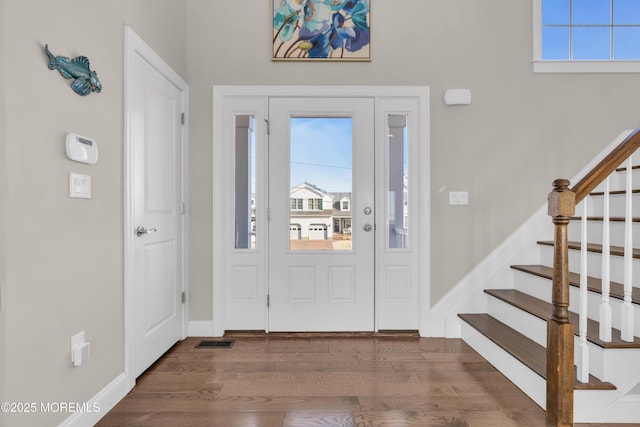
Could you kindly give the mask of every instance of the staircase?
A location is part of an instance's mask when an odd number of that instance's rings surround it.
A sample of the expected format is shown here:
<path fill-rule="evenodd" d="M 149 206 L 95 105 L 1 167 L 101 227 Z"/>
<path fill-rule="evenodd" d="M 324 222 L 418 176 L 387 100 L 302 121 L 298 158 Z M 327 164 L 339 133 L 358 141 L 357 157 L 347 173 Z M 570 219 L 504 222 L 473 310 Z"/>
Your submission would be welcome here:
<path fill-rule="evenodd" d="M 573 189 L 577 200 L 584 198 L 568 226 L 567 256 L 569 273 L 564 280 L 568 282 L 569 309 L 568 320 L 576 330 L 573 342 L 575 369 L 573 387 L 573 422 L 604 423 L 640 423 L 640 286 L 640 166 L 636 166 L 632 157 L 619 167 L 640 144 L 640 134 L 629 132 L 618 146 L 598 164 L 597 168 L 587 173 Z M 486 280 L 493 288 L 482 289 L 481 304 L 465 304 L 470 313 L 459 314 L 461 337 L 543 408 L 547 408 L 547 377 L 559 369 L 547 367 L 548 322 L 557 311 L 559 295 L 553 284 L 554 269 L 558 270 L 558 260 L 554 263 L 554 243 L 558 247 L 557 226 L 554 240 L 554 226 L 549 217 L 549 227 L 529 243 L 535 250 L 523 250 L 517 262 L 504 267 L 510 274 L 498 273 L 494 277 L 510 278 L 496 289 L 496 280 Z M 602 305 L 611 308 L 610 339 L 600 333 Z M 632 328 L 623 326 L 623 309 L 631 320 Z M 587 198 L 580 194 L 585 182 L 591 180 Z M 625 240 L 636 245 L 625 257 Z M 625 309 L 625 263 L 628 284 Z M 606 174 L 602 172 L 602 165 L 608 162 L 610 167 Z M 587 314 L 580 325 L 581 306 Z M 581 249 L 585 234 L 587 243 L 585 251 Z M 556 287 L 562 282 L 560 273 L 556 278 Z M 627 179 L 627 170 L 630 166 L 633 174 Z M 626 193 L 632 194 L 630 204 L 626 200 Z M 625 143 L 627 152 L 618 152 Z M 581 294 L 581 277 L 585 278 Z M 603 258 L 610 259 L 610 263 L 603 263 Z M 640 150 L 636 156 L 640 164 Z M 478 307 L 487 312 L 474 311 Z M 557 425 L 571 425 L 559 421 Z M 629 234 L 633 234 L 635 240 L 629 239 Z M 551 338 L 549 346 L 556 345 Z"/>

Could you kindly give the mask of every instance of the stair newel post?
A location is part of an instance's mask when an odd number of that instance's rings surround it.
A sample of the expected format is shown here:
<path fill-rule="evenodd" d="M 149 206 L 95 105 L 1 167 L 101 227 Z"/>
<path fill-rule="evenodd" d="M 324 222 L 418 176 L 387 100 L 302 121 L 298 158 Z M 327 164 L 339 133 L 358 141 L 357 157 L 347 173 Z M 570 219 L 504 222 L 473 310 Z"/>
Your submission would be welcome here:
<path fill-rule="evenodd" d="M 574 352 L 574 327 L 569 321 L 569 281 L 568 258 L 568 225 L 575 212 L 575 193 L 568 188 L 569 180 L 559 179 L 553 182 L 553 189 L 548 197 L 548 213 L 552 217 L 554 225 L 554 246 L 552 303 L 553 307 L 552 318 L 548 321 L 547 330 L 547 372 L 546 405 L 547 419 L 553 422 L 557 426 L 573 426 Z"/>

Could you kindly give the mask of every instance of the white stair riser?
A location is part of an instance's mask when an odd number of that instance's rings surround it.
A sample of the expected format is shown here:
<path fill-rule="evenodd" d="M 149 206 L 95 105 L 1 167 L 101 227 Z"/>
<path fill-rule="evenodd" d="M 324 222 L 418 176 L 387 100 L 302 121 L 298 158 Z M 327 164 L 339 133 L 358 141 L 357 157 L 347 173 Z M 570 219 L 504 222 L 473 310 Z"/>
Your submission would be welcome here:
<path fill-rule="evenodd" d="M 607 391 L 599 390 L 574 390 L 574 423 L 639 423 L 639 414 L 640 396 L 625 396 L 630 388 L 638 381 L 637 368 L 630 371 L 619 370 L 614 376 L 617 380 L 623 374 L 624 379 L 617 383 L 618 390 Z M 546 406 L 546 381 L 483 335 L 462 320 L 461 325 L 461 335 L 462 339 L 525 393 L 544 410 Z M 621 361 L 608 360 L 607 364 L 617 366 L 634 366 L 633 360 Z M 638 359 L 640 355 L 631 353 L 630 357 Z"/>
<path fill-rule="evenodd" d="M 551 280 L 523 272 L 516 271 L 515 280 L 515 289 L 550 303 L 551 301 Z M 602 299 L 601 294 L 593 292 L 588 292 L 587 304 L 588 308 L 588 317 L 598 321 L 599 313 L 599 309 Z M 621 321 L 621 308 L 623 301 L 615 298 L 610 298 L 610 302 L 612 309 L 612 323 L 614 328 L 620 329 Z M 570 286 L 570 311 L 579 312 L 579 287 Z M 640 306 L 634 303 L 634 316 L 635 328 L 634 332 L 636 336 L 640 336 Z"/>
<path fill-rule="evenodd" d="M 542 346 L 546 347 L 546 334 L 547 324 L 544 320 L 530 314 L 508 303 L 489 295 L 488 310 L 488 314 L 517 331 L 531 339 Z"/>
<path fill-rule="evenodd" d="M 623 257 L 619 256 L 610 256 L 610 280 L 622 284 L 624 280 Z M 602 255 L 598 253 L 588 252 L 587 265 L 588 275 L 594 277 L 602 277 Z M 580 273 L 580 251 L 569 249 L 569 270 L 576 273 Z M 541 253 L 541 264 L 549 266 L 553 266 L 553 247 L 544 245 L 540 245 Z M 640 287 L 640 259 L 633 259 L 633 275 L 632 282 L 634 287 Z"/>
<path fill-rule="evenodd" d="M 610 245 L 624 247 L 625 237 L 625 222 L 611 221 L 609 229 L 610 237 Z M 587 221 L 587 241 L 596 244 L 602 244 L 603 240 L 603 221 Z M 581 230 L 582 222 L 579 220 L 572 220 L 568 226 L 569 240 L 572 241 L 581 241 Z M 632 225 L 633 240 L 640 243 L 640 222 L 633 222 Z"/>
<path fill-rule="evenodd" d="M 531 274 L 515 270 L 515 289 L 522 292 L 547 302 L 551 302 L 552 294 L 552 289 L 551 280 Z"/>
<path fill-rule="evenodd" d="M 574 423 L 605 424 L 613 423 L 638 425 L 639 419 L 638 415 L 640 404 L 640 398 L 635 399 L 615 400 L 618 395 L 617 391 L 595 390 L 576 390 L 574 394 Z"/>
<path fill-rule="evenodd" d="M 624 217 L 626 210 L 626 194 L 610 194 L 609 199 L 609 217 Z M 593 216 L 604 216 L 604 196 L 591 196 L 588 200 L 588 215 Z M 640 216 L 640 194 L 632 194 L 632 212 L 633 216 Z M 576 208 L 576 215 L 581 216 L 582 214 L 581 207 Z"/>
<path fill-rule="evenodd" d="M 606 370 L 601 374 L 594 372 L 593 374 L 604 380 L 616 385 L 617 390 L 613 391 L 589 390 L 580 390 L 575 392 L 574 399 L 574 422 L 605 423 L 640 423 L 640 389 L 639 385 L 640 381 L 640 349 L 609 349 L 600 352 L 596 351 L 590 354 L 590 358 L 602 358 L 600 362 Z"/>
<path fill-rule="evenodd" d="M 626 171 L 622 171 L 620 172 L 615 172 L 610 176 L 609 183 L 609 187 L 610 191 L 624 190 L 626 186 Z M 632 172 L 632 189 L 640 188 L 640 170 L 635 168 Z M 594 192 L 600 192 L 604 191 L 604 182 L 597 186 Z"/>
<path fill-rule="evenodd" d="M 461 338 L 526 394 L 537 404 L 544 409 L 546 406 L 546 381 L 530 369 L 465 322 L 461 320 Z"/>
<path fill-rule="evenodd" d="M 517 331 L 531 339 L 546 348 L 547 323 L 546 321 L 497 298 L 489 296 L 488 309 L 488 314 Z M 613 350 L 606 350 L 599 346 L 591 342 L 587 342 L 590 354 L 589 363 L 589 372 L 593 375 L 601 379 L 606 380 L 607 370 L 607 357 L 610 358 Z M 576 334 L 574 343 L 575 353 L 575 363 L 578 364 L 579 354 L 578 348 L 579 342 L 579 336 Z M 577 325 L 574 330 L 579 331 L 579 327 Z"/>

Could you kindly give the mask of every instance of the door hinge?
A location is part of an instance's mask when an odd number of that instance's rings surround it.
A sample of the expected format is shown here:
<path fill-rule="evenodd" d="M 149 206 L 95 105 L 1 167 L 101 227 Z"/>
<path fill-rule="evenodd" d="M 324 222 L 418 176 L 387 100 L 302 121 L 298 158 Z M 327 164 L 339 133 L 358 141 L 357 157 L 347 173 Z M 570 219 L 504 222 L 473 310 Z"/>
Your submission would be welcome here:
<path fill-rule="evenodd" d="M 269 120 L 265 119 L 264 120 L 266 124 L 267 135 L 271 134 L 270 133 L 270 124 Z"/>
<path fill-rule="evenodd" d="M 266 219 L 269 220 L 270 220 L 270 208 L 267 208 L 266 211 Z"/>
<path fill-rule="evenodd" d="M 181 113 L 181 124 L 184 125 L 185 125 L 185 113 L 183 113 L 185 112 Z"/>
<path fill-rule="evenodd" d="M 271 307 L 270 306 L 270 294 L 267 294 L 267 308 Z"/>
<path fill-rule="evenodd" d="M 183 291 L 182 290 L 181 299 L 182 304 L 185 304 L 186 302 L 186 293 L 187 292 Z"/>
<path fill-rule="evenodd" d="M 180 211 L 181 215 L 184 215 L 186 212 L 186 206 L 185 202 L 181 202 L 180 207 Z"/>

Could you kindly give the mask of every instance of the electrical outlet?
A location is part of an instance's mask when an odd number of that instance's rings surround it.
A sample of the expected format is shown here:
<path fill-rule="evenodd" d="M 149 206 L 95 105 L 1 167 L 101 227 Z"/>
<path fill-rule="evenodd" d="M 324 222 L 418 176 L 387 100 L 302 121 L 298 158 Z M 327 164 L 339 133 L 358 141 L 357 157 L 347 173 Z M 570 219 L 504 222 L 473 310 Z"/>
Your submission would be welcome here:
<path fill-rule="evenodd" d="M 84 344 L 85 340 L 85 338 L 84 331 L 82 331 L 71 337 L 71 359 L 72 363 L 75 362 L 74 354 L 75 354 L 76 349 L 80 347 Z"/>

